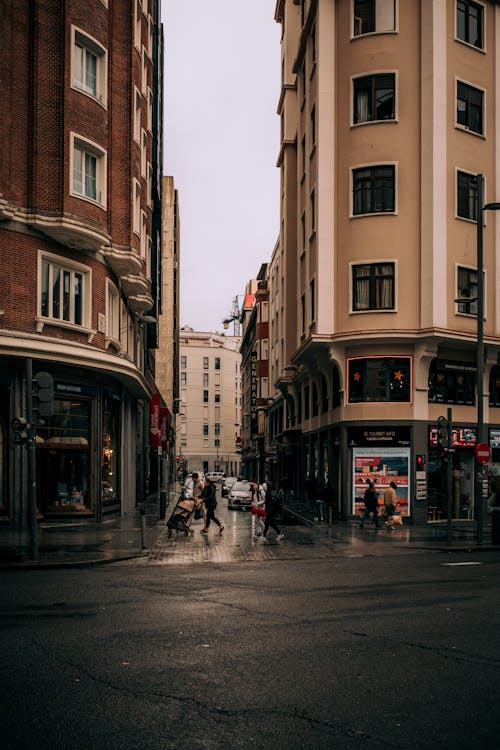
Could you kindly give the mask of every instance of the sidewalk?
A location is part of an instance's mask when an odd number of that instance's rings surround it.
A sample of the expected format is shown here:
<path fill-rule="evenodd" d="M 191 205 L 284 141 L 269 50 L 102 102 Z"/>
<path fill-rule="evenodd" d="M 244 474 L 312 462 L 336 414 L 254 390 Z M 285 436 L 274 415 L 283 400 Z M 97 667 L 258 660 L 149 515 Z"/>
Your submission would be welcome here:
<path fill-rule="evenodd" d="M 224 522 L 226 527 L 222 536 L 212 526 L 208 537 L 199 533 L 202 527 L 202 521 L 193 522 L 193 533 L 188 536 L 174 534 L 169 540 L 164 520 L 159 519 L 156 498 L 147 503 L 145 517 L 138 511 L 129 515 L 104 521 L 100 524 L 81 522 L 40 524 L 38 539 L 38 562 L 30 559 L 30 533 L 0 529 L 0 570 L 38 569 L 68 567 L 84 567 L 139 558 L 150 564 L 202 562 L 230 562 L 261 559 L 284 559 L 397 554 L 416 552 L 420 550 L 459 551 L 500 550 L 491 543 L 491 523 L 489 518 L 485 520 L 482 545 L 476 545 L 476 526 L 474 521 L 454 522 L 451 543 L 447 543 L 447 528 L 445 520 L 423 526 L 405 525 L 392 532 L 367 525 L 361 530 L 357 520 L 332 524 L 302 524 L 299 517 L 294 524 L 283 524 L 285 539 L 277 543 L 273 542 L 272 532 L 268 543 L 258 543 L 252 536 L 253 516 L 249 513 L 227 510 L 225 502 L 220 500 L 217 514 Z M 171 500 L 167 509 L 167 519 L 173 507 Z"/>
<path fill-rule="evenodd" d="M 144 516 L 138 508 L 135 512 L 123 516 L 106 519 L 99 524 L 82 520 L 43 522 L 38 526 L 38 561 L 31 560 L 31 541 L 29 529 L 21 531 L 0 528 L 0 570 L 17 569 L 33 569 L 63 567 L 82 567 L 131 559 L 148 555 L 165 523 L 159 519 L 157 498 L 153 496 L 146 502 Z"/>

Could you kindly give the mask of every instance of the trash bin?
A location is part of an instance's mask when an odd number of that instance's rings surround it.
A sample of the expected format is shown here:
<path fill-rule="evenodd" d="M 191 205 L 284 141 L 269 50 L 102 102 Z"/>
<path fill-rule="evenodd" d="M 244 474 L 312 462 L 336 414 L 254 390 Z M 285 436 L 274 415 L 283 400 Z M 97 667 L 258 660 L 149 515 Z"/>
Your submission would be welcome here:
<path fill-rule="evenodd" d="M 492 545 L 500 545 L 500 507 L 496 507 L 491 510 L 492 524 Z"/>

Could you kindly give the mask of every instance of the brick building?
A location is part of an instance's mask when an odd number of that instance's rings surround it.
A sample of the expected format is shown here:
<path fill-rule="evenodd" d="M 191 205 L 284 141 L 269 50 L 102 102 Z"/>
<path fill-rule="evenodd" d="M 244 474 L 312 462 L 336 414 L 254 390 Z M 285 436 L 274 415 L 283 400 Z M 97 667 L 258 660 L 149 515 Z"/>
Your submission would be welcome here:
<path fill-rule="evenodd" d="M 131 511 L 144 496 L 148 467 L 148 403 L 154 392 L 154 350 L 157 345 L 157 322 L 161 307 L 161 288 L 162 42 L 159 0 L 65 0 L 2 0 L 3 43 L 0 49 L 2 91 L 0 121 L 0 447 L 0 514 L 3 521 L 19 529 L 28 523 L 28 486 L 31 482 L 26 447 L 13 445 L 11 419 L 30 413 L 30 373 L 48 372 L 54 380 L 54 413 L 36 426 L 35 449 L 38 511 L 43 517 L 86 516 L 101 520 L 103 513 Z"/>

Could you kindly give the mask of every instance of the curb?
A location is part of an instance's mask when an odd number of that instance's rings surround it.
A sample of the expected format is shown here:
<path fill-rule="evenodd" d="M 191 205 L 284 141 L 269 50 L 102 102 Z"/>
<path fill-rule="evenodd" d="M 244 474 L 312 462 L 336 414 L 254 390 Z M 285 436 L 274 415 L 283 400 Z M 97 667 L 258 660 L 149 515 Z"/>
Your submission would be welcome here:
<path fill-rule="evenodd" d="M 116 556 L 107 558 L 100 558 L 80 561 L 76 560 L 50 561 L 51 560 L 18 562 L 8 563 L 0 563 L 0 571 L 38 570 L 91 567 L 136 559 L 148 556 L 149 552 L 144 551 L 140 553 Z"/>

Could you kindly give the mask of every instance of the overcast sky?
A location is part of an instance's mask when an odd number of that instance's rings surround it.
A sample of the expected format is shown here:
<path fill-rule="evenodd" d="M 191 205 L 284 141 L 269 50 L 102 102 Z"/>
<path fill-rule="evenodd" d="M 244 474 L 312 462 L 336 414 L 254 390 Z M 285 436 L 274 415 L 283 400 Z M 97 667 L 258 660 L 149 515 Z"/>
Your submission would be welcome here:
<path fill-rule="evenodd" d="M 246 281 L 256 276 L 262 263 L 270 260 L 279 229 L 279 171 L 276 165 L 279 146 L 279 119 L 276 113 L 280 90 L 280 26 L 274 20 L 275 0 L 162 0 L 165 47 L 165 120 L 164 124 L 165 174 L 172 175 L 179 194 L 181 230 L 181 324 L 202 331 L 223 331 L 222 320 L 231 310 L 233 298 L 244 293 Z"/>

